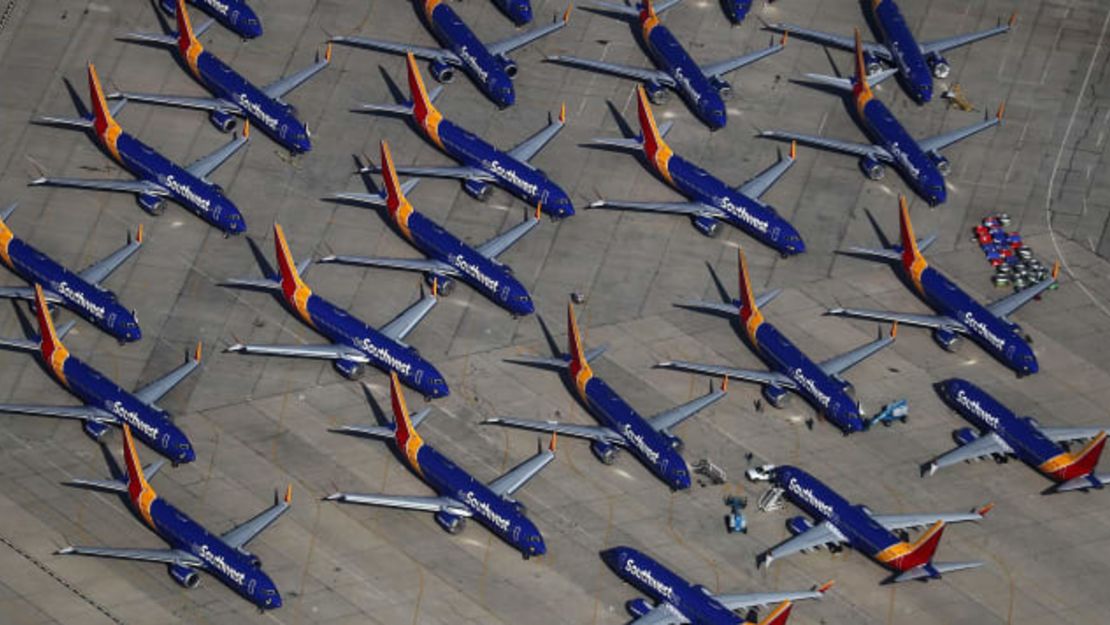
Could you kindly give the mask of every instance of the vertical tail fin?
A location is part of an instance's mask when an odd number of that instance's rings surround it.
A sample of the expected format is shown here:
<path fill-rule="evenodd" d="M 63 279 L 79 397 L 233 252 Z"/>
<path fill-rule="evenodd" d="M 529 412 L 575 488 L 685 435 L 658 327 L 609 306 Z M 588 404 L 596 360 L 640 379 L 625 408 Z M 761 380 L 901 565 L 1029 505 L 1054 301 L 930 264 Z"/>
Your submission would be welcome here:
<path fill-rule="evenodd" d="M 899 195 L 900 219 L 900 240 L 903 266 L 916 281 L 922 270 L 926 267 L 927 263 L 919 250 L 912 223 L 910 219 L 908 205 L 905 196 Z"/>
<path fill-rule="evenodd" d="M 381 169 L 386 195 L 386 205 L 390 217 L 401 230 L 407 238 L 411 239 L 408 227 L 408 220 L 414 209 L 405 196 L 398 179 L 388 143 L 384 140 L 380 144 L 382 162 Z"/>
<path fill-rule="evenodd" d="M 419 124 L 425 124 L 425 120 L 434 117 L 441 117 L 428 95 L 423 80 L 416 63 L 414 56 L 410 51 L 406 57 L 408 80 L 413 109 L 413 115 Z"/>
<path fill-rule="evenodd" d="M 568 350 L 570 358 L 569 369 L 570 374 L 581 391 L 584 387 L 586 382 L 592 377 L 592 371 L 585 355 L 576 318 L 573 302 L 568 302 L 567 316 L 568 334 Z"/>
<path fill-rule="evenodd" d="M 901 571 L 907 571 L 930 562 L 938 547 L 946 524 L 942 521 L 937 521 L 913 543 L 901 543 L 897 545 L 906 549 L 899 555 L 891 559 L 888 564 Z"/>
<path fill-rule="evenodd" d="M 651 19 L 658 20 L 657 15 L 653 6 L 652 0 L 641 0 L 641 7 L 640 16 L 641 22 L 646 22 Z"/>
<path fill-rule="evenodd" d="M 117 135 L 121 130 L 117 122 L 113 119 L 104 94 L 95 66 L 90 62 L 87 66 L 88 79 L 90 94 L 90 99 L 94 116 L 93 124 L 96 134 L 108 140 L 113 134 Z"/>
<path fill-rule="evenodd" d="M 40 347 L 43 358 L 63 383 L 65 382 L 64 373 L 64 364 L 69 355 L 68 351 L 62 343 L 58 336 L 46 302 L 42 287 L 35 283 L 35 309 L 40 335 Z"/>
<path fill-rule="evenodd" d="M 649 162 L 653 164 L 657 171 L 673 184 L 669 171 L 669 161 L 673 152 L 664 140 L 657 126 L 644 89 L 641 85 L 638 89 L 638 116 L 641 129 L 644 153 Z"/>
<path fill-rule="evenodd" d="M 274 226 L 275 242 L 275 252 L 279 267 L 281 287 L 286 300 L 301 308 L 299 300 L 306 298 L 312 292 L 302 280 L 289 248 L 282 227 L 276 222 Z"/>
<path fill-rule="evenodd" d="M 857 100 L 857 104 L 870 99 L 874 96 L 867 81 L 868 76 L 864 59 L 861 36 L 858 28 L 856 28 L 854 33 L 855 45 L 855 58 L 856 62 L 855 75 L 855 83 L 853 88 L 853 92 Z"/>
<path fill-rule="evenodd" d="M 394 437 L 398 449 L 404 453 L 408 459 L 411 466 L 415 469 L 419 469 L 418 453 L 423 444 L 422 439 L 413 426 L 402 390 L 400 381 L 395 372 L 390 372 L 390 388 L 392 409 L 394 416 L 395 430 Z"/>
<path fill-rule="evenodd" d="M 759 625 L 785 625 L 791 613 L 793 604 L 791 601 L 783 601 L 763 619 L 759 623 Z"/>
<path fill-rule="evenodd" d="M 740 306 L 738 311 L 741 321 L 744 325 L 750 338 L 755 339 L 755 332 L 764 320 L 756 302 L 752 289 L 746 258 L 743 249 L 738 249 L 738 263 L 739 267 L 738 274 Z"/>
<path fill-rule="evenodd" d="M 129 425 L 124 422 L 123 427 L 123 450 L 128 480 L 127 484 L 129 497 L 148 524 L 153 525 L 150 515 L 150 505 L 157 496 L 155 492 L 145 478 L 142 465 L 139 459 Z"/>
<path fill-rule="evenodd" d="M 188 14 L 186 9 L 184 0 L 177 0 L 176 15 L 176 19 L 178 34 L 178 46 L 180 53 L 188 62 L 190 66 L 194 66 L 196 57 L 202 49 L 200 42 L 195 37 Z"/>
<path fill-rule="evenodd" d="M 1099 461 L 1107 440 L 1107 433 L 1102 431 L 1077 452 L 1066 454 L 1063 465 L 1051 472 L 1056 479 L 1063 481 L 1085 476 L 1093 472 Z"/>

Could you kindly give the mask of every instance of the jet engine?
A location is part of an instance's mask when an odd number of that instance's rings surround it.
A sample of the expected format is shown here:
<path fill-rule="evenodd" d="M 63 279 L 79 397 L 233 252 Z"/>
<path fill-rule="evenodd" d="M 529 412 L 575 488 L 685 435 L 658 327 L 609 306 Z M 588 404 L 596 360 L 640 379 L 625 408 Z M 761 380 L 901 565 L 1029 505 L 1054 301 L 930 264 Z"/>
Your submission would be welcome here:
<path fill-rule="evenodd" d="M 776 408 L 780 409 L 784 407 L 789 399 L 788 395 L 789 391 L 781 387 L 770 385 L 766 385 L 762 387 L 761 392 L 766 401 Z"/>
<path fill-rule="evenodd" d="M 434 517 L 437 523 L 446 531 L 450 534 L 458 534 L 465 528 L 466 522 L 465 518 L 441 510 L 435 513 Z"/>
<path fill-rule="evenodd" d="M 863 54 L 865 69 L 868 76 L 874 75 L 882 70 L 883 66 L 880 60 L 876 56 L 869 52 L 865 51 Z"/>
<path fill-rule="evenodd" d="M 188 567 L 175 564 L 169 566 L 169 573 L 174 580 L 183 587 L 190 589 L 196 588 L 199 584 L 200 580 L 199 574 L 193 569 Z"/>
<path fill-rule="evenodd" d="M 684 448 L 684 443 L 683 439 L 677 436 L 671 435 L 668 440 L 670 445 L 673 450 L 680 454 L 681 454 Z"/>
<path fill-rule="evenodd" d="M 137 196 L 137 201 L 141 208 L 149 214 L 153 216 L 159 216 L 163 214 L 165 209 L 165 197 L 147 193 L 142 193 Z"/>
<path fill-rule="evenodd" d="M 930 66 L 933 76 L 937 79 L 942 80 L 948 77 L 950 73 L 950 66 L 947 60 L 941 55 L 934 53 L 927 58 L 927 62 Z"/>
<path fill-rule="evenodd" d="M 483 202 L 487 200 L 491 194 L 492 188 L 488 183 L 479 180 L 469 179 L 463 180 L 463 188 L 466 193 L 475 199 Z"/>
<path fill-rule="evenodd" d="M 514 79 L 518 73 L 518 67 L 516 62 L 504 55 L 499 55 L 498 58 L 504 70 L 510 79 Z"/>
<path fill-rule="evenodd" d="M 692 220 L 694 227 L 705 236 L 713 238 L 719 235 L 720 231 L 720 223 L 716 218 L 705 216 L 694 216 Z"/>
<path fill-rule="evenodd" d="M 595 457 L 604 464 L 609 465 L 614 464 L 619 451 L 614 445 L 600 441 L 595 441 L 590 444 L 590 448 Z"/>
<path fill-rule="evenodd" d="M 429 288 L 433 288 L 433 283 L 439 296 L 444 297 L 450 296 L 454 289 L 455 285 L 455 279 L 441 275 L 429 273 L 425 275 L 425 281 Z"/>
<path fill-rule="evenodd" d="M 969 444 L 978 438 L 977 432 L 972 427 L 964 427 L 953 431 L 953 438 L 956 443 L 961 446 Z"/>
<path fill-rule="evenodd" d="M 219 110 L 212 110 L 209 115 L 211 123 L 222 132 L 229 133 L 235 129 L 237 122 L 236 116 L 231 113 Z"/>
<path fill-rule="evenodd" d="M 866 156 L 860 159 L 859 164 L 861 170 L 870 180 L 877 181 L 882 179 L 885 175 L 885 166 L 877 160 L 871 156 Z"/>
<path fill-rule="evenodd" d="M 361 378 L 365 370 L 365 364 L 344 358 L 340 358 L 333 361 L 333 365 L 337 371 L 345 378 L 352 381 Z"/>
<path fill-rule="evenodd" d="M 929 153 L 929 156 L 934 163 L 941 174 L 946 177 L 950 174 L 951 170 L 950 162 L 947 158 L 935 151 Z"/>
<path fill-rule="evenodd" d="M 711 87 L 718 91 L 718 93 L 723 100 L 730 100 L 734 94 L 732 86 L 728 81 L 718 78 L 710 78 L 709 80 Z"/>
<path fill-rule="evenodd" d="M 956 332 L 943 328 L 939 328 L 933 331 L 933 338 L 944 350 L 951 352 L 957 352 L 962 343 L 962 338 Z"/>
<path fill-rule="evenodd" d="M 453 81 L 455 74 L 455 68 L 449 64 L 438 60 L 435 60 L 430 63 L 430 71 L 435 80 L 442 83 L 449 83 Z"/>
<path fill-rule="evenodd" d="M 802 516 L 796 516 L 789 518 L 786 522 L 786 526 L 791 535 L 797 536 L 807 531 L 813 527 L 812 523 L 806 518 Z"/>
<path fill-rule="evenodd" d="M 653 81 L 649 81 L 643 85 L 651 103 L 657 106 L 665 104 L 670 99 L 670 93 L 667 87 Z"/>

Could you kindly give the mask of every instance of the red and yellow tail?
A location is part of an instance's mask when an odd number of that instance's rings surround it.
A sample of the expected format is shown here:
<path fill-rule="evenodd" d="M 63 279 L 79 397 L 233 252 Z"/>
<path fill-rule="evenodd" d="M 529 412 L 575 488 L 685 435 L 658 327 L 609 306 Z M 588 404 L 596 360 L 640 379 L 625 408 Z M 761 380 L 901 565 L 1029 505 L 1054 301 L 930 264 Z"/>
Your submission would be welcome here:
<path fill-rule="evenodd" d="M 909 214 L 908 204 L 904 196 L 899 196 L 900 218 L 900 242 L 902 250 L 902 265 L 919 290 L 921 289 L 920 276 L 928 264 L 918 248 L 917 241 Z"/>
<path fill-rule="evenodd" d="M 892 545 L 875 556 L 879 561 L 899 571 L 907 571 L 931 561 L 938 547 L 946 524 L 942 521 L 937 521 L 913 543 L 903 541 Z"/>
<path fill-rule="evenodd" d="M 123 423 L 123 434 L 124 456 L 128 479 L 128 493 L 131 500 L 141 515 L 148 524 L 153 528 L 153 522 L 150 515 L 150 506 L 157 497 L 156 493 L 147 481 L 143 473 L 142 465 L 138 457 L 129 424 Z"/>
<path fill-rule="evenodd" d="M 181 56 L 194 74 L 198 74 L 197 60 L 204 48 L 195 36 L 193 31 L 184 0 L 177 0 L 176 18 L 178 33 L 178 48 Z"/>
<path fill-rule="evenodd" d="M 673 156 L 673 152 L 664 140 L 659 132 L 644 88 L 641 85 L 638 89 L 638 115 L 641 131 L 645 156 L 658 172 L 672 184 L 673 184 L 669 170 L 669 160 Z"/>
<path fill-rule="evenodd" d="M 857 110 L 862 111 L 865 104 L 873 98 L 873 93 L 867 81 L 868 76 L 863 54 L 862 42 L 860 32 L 857 27 L 854 32 L 855 46 L 856 68 L 855 73 L 855 83 L 853 87 L 853 92 L 856 102 Z"/>
<path fill-rule="evenodd" d="M 568 349 L 570 358 L 569 371 L 581 396 L 585 397 L 585 387 L 587 383 L 593 376 L 592 370 L 585 356 L 574 308 L 573 303 L 568 301 L 567 317 L 568 331 Z"/>
<path fill-rule="evenodd" d="M 759 327 L 763 323 L 764 319 L 754 298 L 745 255 L 741 248 L 738 252 L 738 260 L 739 268 L 738 275 L 740 304 L 738 313 L 748 335 L 752 341 L 756 341 L 756 333 Z"/>
<path fill-rule="evenodd" d="M 418 457 L 419 450 L 423 445 L 423 440 L 413 426 L 401 387 L 401 384 L 395 372 L 390 372 L 390 386 L 392 409 L 394 414 L 395 432 L 395 439 L 398 449 L 404 454 L 413 469 L 419 471 L 420 467 Z"/>
<path fill-rule="evenodd" d="M 429 138 L 442 149 L 443 145 L 438 134 L 438 127 L 443 118 L 441 114 L 436 108 L 429 97 L 414 56 L 410 51 L 406 59 L 410 96 L 412 100 L 413 115 L 418 125 L 422 128 Z"/>
<path fill-rule="evenodd" d="M 282 228 L 280 224 L 274 223 L 275 251 L 279 267 L 281 287 L 284 298 L 298 313 L 302 319 L 311 325 L 313 323 L 307 309 L 308 298 L 312 295 L 312 291 L 302 280 L 291 253 Z"/>
<path fill-rule="evenodd" d="M 90 98 L 94 113 L 93 126 L 96 134 L 115 159 L 119 162 L 120 158 L 116 143 L 122 130 L 118 123 L 113 119 L 94 65 L 90 62 L 87 66 L 88 79 L 90 94 Z"/>
<path fill-rule="evenodd" d="M 69 356 L 69 352 L 62 343 L 57 335 L 54 324 L 49 311 L 42 287 L 35 283 L 35 311 L 39 327 L 40 339 L 40 349 L 44 359 L 59 381 L 67 385 L 64 369 L 65 363 Z"/>
<path fill-rule="evenodd" d="M 14 234 L 6 224 L 2 217 L 0 219 L 0 260 L 9 267 L 13 266 L 8 250 L 11 243 L 15 238 Z"/>
<path fill-rule="evenodd" d="M 395 168 L 389 147 L 387 142 L 383 140 L 380 145 L 381 155 L 381 171 L 387 197 L 387 207 L 390 217 L 408 239 L 412 238 L 409 229 L 408 221 L 414 209 L 403 193 Z"/>
<path fill-rule="evenodd" d="M 793 604 L 791 601 L 783 601 L 763 619 L 759 623 L 759 625 L 785 625 L 791 613 Z"/>
<path fill-rule="evenodd" d="M 1107 433 L 1102 431 L 1077 452 L 1069 452 L 1058 455 L 1041 465 L 1041 471 L 1059 481 L 1065 481 L 1084 476 L 1093 472 L 1099 461 L 1107 440 Z"/>
<path fill-rule="evenodd" d="M 640 20 L 645 39 L 650 31 L 659 23 L 659 19 L 655 11 L 651 0 L 641 0 L 642 6 L 640 13 Z"/>

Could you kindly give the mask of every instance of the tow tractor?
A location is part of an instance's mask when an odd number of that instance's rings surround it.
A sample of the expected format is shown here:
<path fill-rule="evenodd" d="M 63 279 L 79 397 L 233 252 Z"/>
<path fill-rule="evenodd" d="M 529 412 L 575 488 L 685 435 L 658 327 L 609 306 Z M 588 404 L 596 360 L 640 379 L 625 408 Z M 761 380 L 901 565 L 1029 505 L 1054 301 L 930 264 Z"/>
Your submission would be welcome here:
<path fill-rule="evenodd" d="M 904 424 L 907 420 L 908 416 L 908 400 L 902 399 L 888 404 L 866 424 L 869 428 L 880 423 L 886 427 L 891 426 L 895 421 L 899 421 Z"/>
<path fill-rule="evenodd" d="M 730 507 L 730 512 L 726 517 L 726 524 L 728 533 L 747 533 L 747 522 L 743 511 L 747 506 L 748 501 L 746 497 L 733 495 L 725 498 L 724 503 Z"/>

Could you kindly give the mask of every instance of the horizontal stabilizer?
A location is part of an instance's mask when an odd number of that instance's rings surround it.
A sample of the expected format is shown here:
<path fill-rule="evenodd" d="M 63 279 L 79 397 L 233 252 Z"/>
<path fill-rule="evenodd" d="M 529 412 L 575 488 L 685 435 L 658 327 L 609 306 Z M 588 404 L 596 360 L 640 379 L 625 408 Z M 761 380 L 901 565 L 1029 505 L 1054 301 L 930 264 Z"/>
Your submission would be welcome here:
<path fill-rule="evenodd" d="M 92 119 L 49 116 L 41 116 L 32 118 L 31 122 L 35 124 L 56 126 L 83 129 L 91 129 L 93 124 Z"/>
<path fill-rule="evenodd" d="M 381 113 L 399 115 L 405 116 L 413 114 L 413 109 L 412 105 L 393 104 L 361 104 L 351 112 L 369 113 Z"/>
<path fill-rule="evenodd" d="M 970 561 L 966 562 L 928 563 L 906 571 L 892 578 L 889 583 L 899 583 L 922 579 L 935 579 L 939 578 L 944 574 L 969 569 L 976 568 L 982 566 L 982 562 Z"/>
<path fill-rule="evenodd" d="M 805 73 L 804 78 L 808 81 L 840 89 L 844 91 L 851 92 L 853 88 L 854 84 L 852 79 L 812 73 Z M 874 73 L 868 76 L 867 83 L 871 88 L 881 83 L 897 73 L 899 69 L 895 67 L 882 70 Z"/>
<path fill-rule="evenodd" d="M 620 149 L 624 149 L 634 151 L 638 151 L 642 149 L 643 143 L 641 139 L 636 138 L 601 137 L 591 139 L 588 145 L 612 147 Z"/>
<path fill-rule="evenodd" d="M 1091 473 L 1086 475 L 1075 478 L 1059 484 L 1050 492 L 1069 492 L 1077 490 L 1085 490 L 1093 488 L 1097 489 L 1101 489 L 1105 484 L 1110 483 L 1110 473 L 1103 473 L 1099 474 Z"/>
<path fill-rule="evenodd" d="M 569 360 L 563 357 L 553 357 L 551 358 L 543 357 L 519 356 L 504 359 L 504 361 L 519 364 L 559 370 L 569 367 Z M 587 362 L 591 362 L 604 353 L 607 349 L 609 345 L 602 345 L 585 351 L 585 357 Z"/>
<path fill-rule="evenodd" d="M 120 493 L 126 493 L 128 488 L 128 480 L 124 479 L 96 480 L 88 479 L 76 479 L 65 482 L 66 485 Z M 149 481 L 165 464 L 165 460 L 159 460 L 145 466 L 143 469 L 144 478 Z"/>

